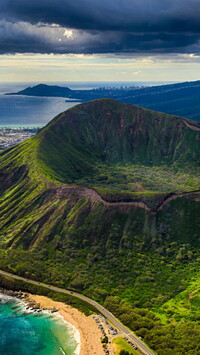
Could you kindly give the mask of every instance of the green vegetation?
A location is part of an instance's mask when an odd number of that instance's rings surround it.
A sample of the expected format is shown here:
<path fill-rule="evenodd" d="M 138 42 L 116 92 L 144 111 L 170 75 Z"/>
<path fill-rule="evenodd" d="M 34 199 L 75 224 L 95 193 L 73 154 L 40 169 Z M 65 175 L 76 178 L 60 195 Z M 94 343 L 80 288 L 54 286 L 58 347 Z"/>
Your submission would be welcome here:
<path fill-rule="evenodd" d="M 122 199 L 126 199 L 130 200 L 139 199 L 145 201 L 159 196 L 160 195 L 165 195 L 172 192 L 177 193 L 181 193 L 185 191 L 194 191 L 199 189 L 200 173 L 200 169 L 195 168 L 190 166 L 182 168 L 173 166 L 155 166 L 151 167 L 142 165 L 118 164 L 119 165 L 108 165 L 96 166 L 96 172 L 92 177 L 85 179 L 84 178 L 77 180 L 77 184 L 94 188 L 97 192 L 107 200 Z"/>
<path fill-rule="evenodd" d="M 48 290 L 48 289 L 42 286 L 32 285 L 32 284 L 17 280 L 15 280 L 11 278 L 0 275 L 0 287 L 4 289 L 16 291 L 22 290 L 21 291 L 39 295 L 42 295 L 50 298 L 58 302 L 62 302 L 72 306 L 76 308 L 82 312 L 87 316 L 91 315 L 92 313 L 96 312 L 96 309 L 87 303 L 74 297 L 71 295 L 62 294 L 52 290 Z"/>
<path fill-rule="evenodd" d="M 115 337 L 112 341 L 115 347 L 115 355 L 128 355 L 130 354 L 135 355 L 139 355 L 140 353 L 139 351 L 135 350 L 121 337 Z"/>
<path fill-rule="evenodd" d="M 200 183 L 199 170 L 199 132 L 188 129 L 181 119 L 117 103 L 112 100 L 101 100 L 77 106 L 60 115 L 34 137 L 0 154 L 0 267 L 17 274 L 81 292 L 96 300 L 112 311 L 122 322 L 144 339 L 151 348 L 159 355 L 200 354 L 199 339 L 200 327 L 199 258 L 200 241 L 199 236 L 200 217 L 199 208 L 199 193 L 195 192 L 170 201 L 161 209 L 155 210 L 169 194 L 199 190 Z M 154 212 L 125 203 L 132 200 L 145 202 Z M 94 187 L 106 200 L 125 202 L 122 204 L 107 204 L 92 190 L 87 187 Z"/>
<path fill-rule="evenodd" d="M 183 119 L 176 117 L 155 112 L 129 105 L 125 105 L 113 100 L 97 100 L 87 104 L 79 105 L 60 115 L 39 133 L 38 157 L 41 170 L 48 179 L 64 183 L 75 183 L 82 186 L 92 187 L 102 195 L 105 199 L 113 201 L 118 200 L 133 200 L 138 199 L 146 201 L 153 200 L 169 193 L 177 193 L 199 190 L 200 170 L 197 164 L 199 157 L 199 132 L 186 128 Z"/>
<path fill-rule="evenodd" d="M 120 353 L 120 355 L 133 355 L 133 353 L 129 353 L 129 352 L 125 350 L 121 350 Z"/>
<path fill-rule="evenodd" d="M 133 353 L 129 353 L 129 352 L 125 350 L 121 350 L 120 353 L 120 355 L 133 355 Z"/>
<path fill-rule="evenodd" d="M 106 344 L 108 343 L 108 338 L 109 337 L 105 336 L 101 339 L 101 343 Z"/>

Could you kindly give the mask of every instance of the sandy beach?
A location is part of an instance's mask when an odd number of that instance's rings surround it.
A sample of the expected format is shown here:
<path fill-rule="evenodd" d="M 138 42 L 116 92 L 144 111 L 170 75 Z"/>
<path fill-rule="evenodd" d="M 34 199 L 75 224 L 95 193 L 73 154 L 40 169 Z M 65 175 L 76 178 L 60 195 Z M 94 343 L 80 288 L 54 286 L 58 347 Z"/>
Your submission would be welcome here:
<path fill-rule="evenodd" d="M 82 313 L 76 309 L 63 303 L 54 301 L 44 296 L 28 294 L 27 297 L 28 302 L 34 302 L 37 304 L 39 304 L 41 309 L 57 310 L 60 315 L 64 318 L 64 320 L 72 324 L 79 331 L 81 344 L 80 345 L 80 355 L 105 355 L 102 347 L 101 340 L 102 335 L 100 330 L 97 325 L 97 324 L 91 315 L 87 317 Z"/>

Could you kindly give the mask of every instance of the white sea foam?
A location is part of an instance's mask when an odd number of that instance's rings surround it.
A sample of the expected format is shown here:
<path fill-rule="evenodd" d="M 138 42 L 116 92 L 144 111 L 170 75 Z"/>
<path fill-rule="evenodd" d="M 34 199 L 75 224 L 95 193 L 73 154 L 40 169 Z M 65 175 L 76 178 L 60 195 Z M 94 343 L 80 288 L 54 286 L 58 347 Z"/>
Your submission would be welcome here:
<path fill-rule="evenodd" d="M 77 345 L 76 344 L 76 348 L 74 352 L 74 355 L 80 355 L 81 345 L 81 339 L 79 330 L 71 323 L 64 319 L 64 318 L 60 313 L 56 313 L 55 316 L 57 318 L 61 320 L 62 320 L 62 322 L 66 324 L 68 329 L 69 335 L 73 337 L 74 338 Z M 63 349 L 62 350 L 63 352 Z"/>
<path fill-rule="evenodd" d="M 3 293 L 0 293 L 0 302 L 3 303 L 10 303 L 14 301 L 17 301 L 17 298 L 13 296 L 8 295 Z"/>
<path fill-rule="evenodd" d="M 61 314 L 57 313 L 52 313 L 51 310 L 42 310 L 41 314 L 49 315 L 49 316 L 53 317 L 62 321 L 62 323 L 65 323 L 67 327 L 69 335 L 74 339 L 75 339 L 76 347 L 75 352 L 74 350 L 74 355 L 80 355 L 81 345 L 80 331 L 71 323 L 65 320 L 63 316 Z M 33 310 L 26 301 L 16 298 L 18 297 L 8 295 L 3 293 L 0 293 L 0 303 L 10 303 L 15 302 L 19 307 L 21 312 L 26 313 L 33 313 L 37 314 L 37 311 Z M 66 355 L 65 351 L 61 348 L 60 347 L 61 352 L 65 355 Z"/>
<path fill-rule="evenodd" d="M 63 355 L 66 355 L 65 351 L 61 348 L 60 349 Z"/>
<path fill-rule="evenodd" d="M 34 311 L 29 305 L 26 301 L 23 300 L 18 298 L 15 296 L 8 295 L 4 293 L 0 293 L 0 303 L 14 303 L 15 301 L 16 306 L 19 306 L 19 310 L 22 312 L 27 313 L 34 313 Z"/>

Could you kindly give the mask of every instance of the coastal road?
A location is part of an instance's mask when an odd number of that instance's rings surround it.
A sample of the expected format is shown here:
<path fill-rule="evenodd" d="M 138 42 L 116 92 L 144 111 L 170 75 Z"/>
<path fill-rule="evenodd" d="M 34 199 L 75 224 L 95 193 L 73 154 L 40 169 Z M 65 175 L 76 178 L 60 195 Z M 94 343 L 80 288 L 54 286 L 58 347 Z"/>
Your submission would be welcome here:
<path fill-rule="evenodd" d="M 76 292 L 72 292 L 72 291 L 60 288 L 55 286 L 40 282 L 29 279 L 0 270 L 0 275 L 1 275 L 14 279 L 26 282 L 34 285 L 41 286 L 56 292 L 65 294 L 70 295 L 84 301 L 85 302 L 94 307 L 109 321 L 120 331 L 130 339 L 138 348 L 142 354 L 147 355 L 154 355 L 154 354 L 143 341 L 139 338 L 127 328 L 111 313 L 105 308 L 95 301 L 83 295 Z"/>

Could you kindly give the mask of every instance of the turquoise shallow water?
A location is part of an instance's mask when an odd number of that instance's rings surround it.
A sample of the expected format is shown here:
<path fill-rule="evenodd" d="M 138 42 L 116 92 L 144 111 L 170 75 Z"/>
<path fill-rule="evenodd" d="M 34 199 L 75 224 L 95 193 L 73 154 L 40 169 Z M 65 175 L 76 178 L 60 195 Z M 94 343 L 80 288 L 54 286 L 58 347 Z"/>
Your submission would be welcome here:
<path fill-rule="evenodd" d="M 77 343 L 74 334 L 74 330 L 72 326 L 67 327 L 62 318 L 46 313 L 27 313 L 23 304 L 15 299 L 11 297 L 0 294 L 0 355 L 72 355 L 77 353 Z"/>

